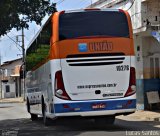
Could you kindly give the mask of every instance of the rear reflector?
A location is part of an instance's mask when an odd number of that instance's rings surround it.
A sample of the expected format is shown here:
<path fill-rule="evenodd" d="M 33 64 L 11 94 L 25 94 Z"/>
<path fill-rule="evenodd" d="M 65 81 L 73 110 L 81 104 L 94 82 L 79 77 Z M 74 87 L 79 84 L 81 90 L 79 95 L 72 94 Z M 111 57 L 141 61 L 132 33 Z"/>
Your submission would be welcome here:
<path fill-rule="evenodd" d="M 65 89 L 63 81 L 62 72 L 63 71 L 57 71 L 55 75 L 55 95 L 59 98 L 67 100 L 70 100 L 70 98 L 66 92 Z"/>
<path fill-rule="evenodd" d="M 132 67 L 130 69 L 130 86 L 135 85 L 136 85 L 136 80 L 135 73 L 135 69 L 136 68 Z"/>
<path fill-rule="evenodd" d="M 65 104 L 63 104 L 63 108 L 67 109 L 70 108 L 69 105 Z"/>
<path fill-rule="evenodd" d="M 132 95 L 136 93 L 136 82 L 135 69 L 136 68 L 132 67 L 130 69 L 130 78 L 129 87 L 125 95 L 125 97 Z"/>

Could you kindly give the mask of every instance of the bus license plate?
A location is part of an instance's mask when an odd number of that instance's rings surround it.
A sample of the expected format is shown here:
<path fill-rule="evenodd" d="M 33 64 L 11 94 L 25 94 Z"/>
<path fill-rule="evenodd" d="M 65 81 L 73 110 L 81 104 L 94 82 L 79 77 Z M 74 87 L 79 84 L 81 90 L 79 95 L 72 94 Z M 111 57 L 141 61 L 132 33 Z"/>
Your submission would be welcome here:
<path fill-rule="evenodd" d="M 94 104 L 92 105 L 92 109 L 102 109 L 106 108 L 106 104 L 105 103 L 102 103 L 98 104 Z"/>

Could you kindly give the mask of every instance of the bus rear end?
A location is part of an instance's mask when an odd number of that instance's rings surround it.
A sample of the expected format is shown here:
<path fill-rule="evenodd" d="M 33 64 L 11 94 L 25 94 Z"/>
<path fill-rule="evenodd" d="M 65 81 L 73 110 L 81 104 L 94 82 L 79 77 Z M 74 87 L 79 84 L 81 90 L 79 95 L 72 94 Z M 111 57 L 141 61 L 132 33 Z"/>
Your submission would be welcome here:
<path fill-rule="evenodd" d="M 136 96 L 135 61 L 131 22 L 128 13 L 121 10 L 85 10 L 81 11 L 65 12 L 57 14 L 58 18 L 58 28 L 57 32 L 59 36 L 57 40 L 59 40 L 54 45 L 58 52 L 58 59 L 59 69 L 55 70 L 54 103 L 54 110 L 55 116 L 114 116 L 121 114 L 128 114 L 134 112 L 136 108 Z"/>

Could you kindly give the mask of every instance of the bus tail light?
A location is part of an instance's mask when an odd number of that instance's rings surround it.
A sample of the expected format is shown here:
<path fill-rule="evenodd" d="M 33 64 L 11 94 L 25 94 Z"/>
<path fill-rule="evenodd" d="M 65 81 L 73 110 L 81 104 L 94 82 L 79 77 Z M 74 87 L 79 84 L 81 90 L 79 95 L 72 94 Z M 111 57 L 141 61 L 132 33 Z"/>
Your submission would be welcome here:
<path fill-rule="evenodd" d="M 55 75 L 55 95 L 59 98 L 67 100 L 70 100 L 70 98 L 66 92 L 65 89 L 62 76 L 62 71 L 57 71 Z"/>
<path fill-rule="evenodd" d="M 135 69 L 136 68 L 132 67 L 130 69 L 130 78 L 129 87 L 125 95 L 125 97 L 127 96 L 134 95 L 132 94 L 136 93 L 136 80 L 135 73 Z"/>

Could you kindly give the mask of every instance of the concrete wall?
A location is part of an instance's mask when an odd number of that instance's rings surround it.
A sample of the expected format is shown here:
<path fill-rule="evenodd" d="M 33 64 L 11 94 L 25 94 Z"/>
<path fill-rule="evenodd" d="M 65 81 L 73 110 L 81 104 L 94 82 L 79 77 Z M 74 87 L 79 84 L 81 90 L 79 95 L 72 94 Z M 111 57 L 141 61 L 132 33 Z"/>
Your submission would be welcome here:
<path fill-rule="evenodd" d="M 143 52 L 143 61 L 144 77 L 143 81 L 144 87 L 144 97 L 145 101 L 144 102 L 145 108 L 148 108 L 148 103 L 146 93 L 152 91 L 158 91 L 160 95 L 160 54 L 160 43 L 158 43 L 158 41 L 152 37 L 144 37 L 142 38 Z"/>
<path fill-rule="evenodd" d="M 134 29 L 136 29 L 142 27 L 142 21 L 141 17 L 142 19 L 141 14 L 142 13 L 141 6 L 141 0 L 135 0 L 135 1 L 132 7 L 129 11 L 131 17 L 133 28 Z"/>
<path fill-rule="evenodd" d="M 22 63 L 22 61 L 20 58 L 19 60 L 11 61 L 7 61 L 9 62 L 2 65 L 1 64 L 1 69 L 2 67 L 3 71 L 0 76 L 0 79 L 5 80 L 6 80 L 5 82 L 1 82 L 3 83 L 0 85 L 0 93 L 1 91 L 2 90 L 2 98 L 16 97 L 17 95 L 17 97 L 20 96 L 21 92 L 19 91 L 21 91 L 18 73 L 19 71 L 19 67 Z M 6 93 L 6 85 L 9 85 L 10 87 L 10 92 Z M 16 77 L 11 77 L 13 78 L 9 77 L 12 75 L 16 75 Z M 8 82 L 6 81 L 8 80 Z M 2 89 L 1 88 L 2 85 Z"/>
<path fill-rule="evenodd" d="M 148 19 L 149 22 L 153 25 L 158 25 L 160 22 L 160 1 L 158 0 L 149 0 L 145 2 L 142 2 L 142 11 L 141 9 L 142 13 L 142 24 L 145 25 L 146 25 L 146 20 Z"/>
<path fill-rule="evenodd" d="M 159 69 L 160 67 L 155 66 L 159 64 L 156 64 L 157 59 L 159 63 L 160 57 L 160 44 L 152 37 L 144 37 L 143 39 L 142 37 L 143 45 L 142 43 L 143 47 L 143 51 L 144 65 L 144 79 L 157 78 L 159 78 L 160 76 L 160 75 L 156 75 L 157 68 Z M 151 67 L 151 59 L 153 59 L 153 67 Z"/>
<path fill-rule="evenodd" d="M 17 60 L 19 61 L 14 61 L 13 63 L 9 64 L 5 64 L 1 66 L 2 69 L 6 69 L 7 72 L 4 73 L 4 76 L 11 76 L 9 75 L 13 74 L 15 67 L 16 66 L 21 65 L 22 64 L 22 60 Z"/>
<path fill-rule="evenodd" d="M 10 83 L 6 82 L 8 83 L 2 83 L 2 90 L 3 94 L 2 92 L 2 98 L 14 98 L 15 96 L 15 83 Z M 6 88 L 7 84 L 9 86 L 10 90 L 9 92 L 6 92 Z"/>
<path fill-rule="evenodd" d="M 143 49 L 142 40 L 141 36 L 137 35 L 134 35 L 134 44 L 135 48 L 136 64 L 136 77 L 137 81 L 136 79 L 137 95 L 137 108 L 140 109 L 144 109 L 144 93 L 143 89 L 144 91 L 143 75 L 143 55 L 142 57 Z"/>
<path fill-rule="evenodd" d="M 138 106 L 140 105 L 142 106 L 141 108 L 139 107 L 139 109 L 143 109 L 143 108 L 142 104 L 144 103 L 144 107 L 147 108 L 148 103 L 146 95 L 147 92 L 152 91 L 159 91 L 159 95 L 160 93 L 160 53 L 160 43 L 154 38 L 150 36 L 143 36 L 140 34 L 135 34 L 134 36 L 136 61 L 136 69 L 137 87 L 137 100 Z M 152 60 L 154 62 L 151 62 L 151 58 Z M 151 63 L 153 63 L 153 67 L 152 65 Z"/>
<path fill-rule="evenodd" d="M 142 40 L 141 36 L 137 35 L 135 35 L 134 38 L 134 45 L 135 49 L 136 63 L 136 78 L 139 79 L 143 79 L 143 59 L 142 55 L 143 49 Z"/>

